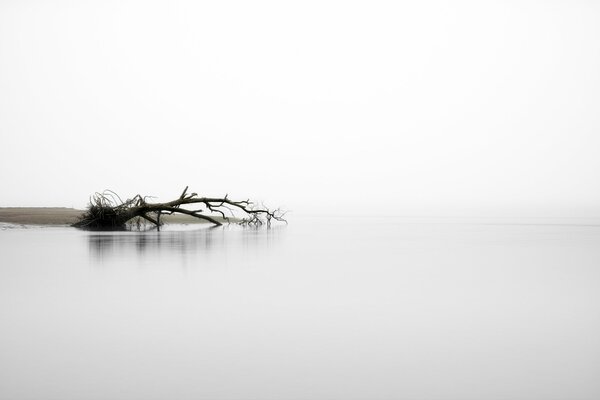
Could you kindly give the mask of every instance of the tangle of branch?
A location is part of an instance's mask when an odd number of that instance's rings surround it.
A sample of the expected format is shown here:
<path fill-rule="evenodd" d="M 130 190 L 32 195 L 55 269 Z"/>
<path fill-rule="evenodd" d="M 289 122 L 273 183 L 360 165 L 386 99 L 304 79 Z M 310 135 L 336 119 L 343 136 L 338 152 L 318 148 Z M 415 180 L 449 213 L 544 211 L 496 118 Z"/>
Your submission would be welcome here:
<path fill-rule="evenodd" d="M 231 222 L 235 218 L 235 222 L 243 225 L 254 226 L 269 225 L 274 221 L 288 223 L 284 218 L 285 213 L 279 209 L 271 210 L 263 206 L 257 206 L 249 200 L 233 201 L 226 196 L 222 198 L 201 197 L 196 193 L 188 193 L 188 187 L 186 187 L 178 198 L 169 202 L 161 203 L 154 203 L 147 201 L 151 197 L 138 195 L 124 201 L 115 193 L 108 190 L 101 193 L 95 193 L 91 198 L 87 210 L 73 226 L 85 229 L 98 229 L 113 230 L 124 229 L 129 220 L 137 219 L 138 223 L 142 219 L 153 224 L 159 229 L 162 224 L 161 215 L 182 214 L 207 221 L 216 226 Z M 193 210 L 181 207 L 187 205 L 195 205 L 200 207 Z"/>

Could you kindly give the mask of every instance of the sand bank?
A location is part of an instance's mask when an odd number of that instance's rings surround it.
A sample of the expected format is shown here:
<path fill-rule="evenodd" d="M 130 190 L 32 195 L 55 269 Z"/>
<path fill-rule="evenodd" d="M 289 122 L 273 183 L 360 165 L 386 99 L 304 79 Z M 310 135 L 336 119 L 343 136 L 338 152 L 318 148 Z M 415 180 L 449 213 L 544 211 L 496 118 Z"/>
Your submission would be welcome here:
<path fill-rule="evenodd" d="M 70 225 L 77 221 L 79 216 L 85 211 L 71 208 L 51 207 L 7 207 L 5 208 L 0 208 L 0 222 L 13 224 L 36 225 Z M 166 223 L 178 223 L 182 224 L 193 223 L 206 223 L 206 221 L 184 215 L 167 215 L 162 217 L 162 221 Z"/>
<path fill-rule="evenodd" d="M 11 207 L 9 208 L 0 208 L 0 222 L 16 224 L 45 225 L 69 225 L 77 221 L 78 218 L 84 211 L 71 208 L 47 207 Z"/>

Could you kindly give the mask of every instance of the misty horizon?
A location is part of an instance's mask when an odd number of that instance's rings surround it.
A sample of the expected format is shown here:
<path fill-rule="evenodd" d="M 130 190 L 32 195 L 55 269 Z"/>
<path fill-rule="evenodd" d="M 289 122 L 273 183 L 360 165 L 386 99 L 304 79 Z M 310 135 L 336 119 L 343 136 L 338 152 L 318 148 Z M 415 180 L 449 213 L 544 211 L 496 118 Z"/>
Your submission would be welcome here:
<path fill-rule="evenodd" d="M 458 2 L 392 3 L 304 2 L 302 6 L 272 2 L 235 3 L 179 2 L 27 2 L 5 1 L 0 6 L 0 130 L 3 144 L 0 153 L 0 206 L 84 206 L 92 193 L 110 188 L 125 197 L 141 194 L 168 200 L 188 185 L 200 194 L 250 198 L 300 213 L 446 215 L 476 213 L 599 216 L 600 212 L 599 159 L 600 50 L 600 5 L 592 2 Z"/>

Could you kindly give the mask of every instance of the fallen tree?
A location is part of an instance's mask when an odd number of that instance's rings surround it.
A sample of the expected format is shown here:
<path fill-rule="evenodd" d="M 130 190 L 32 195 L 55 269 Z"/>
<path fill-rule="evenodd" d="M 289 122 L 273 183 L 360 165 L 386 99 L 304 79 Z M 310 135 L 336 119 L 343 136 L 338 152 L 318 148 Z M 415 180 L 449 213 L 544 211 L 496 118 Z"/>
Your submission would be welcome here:
<path fill-rule="evenodd" d="M 249 200 L 237 201 L 230 200 L 227 195 L 222 198 L 199 197 L 196 193 L 188 193 L 188 187 L 186 187 L 178 198 L 172 201 L 163 203 L 154 203 L 147 201 L 148 196 L 137 195 L 131 199 L 123 201 L 116 193 L 109 191 L 94 194 L 91 198 L 87 209 L 77 222 L 71 225 L 78 228 L 97 230 L 116 230 L 125 229 L 129 221 L 136 220 L 138 224 L 140 220 L 148 221 L 159 229 L 162 224 L 161 215 L 183 214 L 209 222 L 216 226 L 233 222 L 244 225 L 259 226 L 265 224 L 269 226 L 272 221 L 286 222 L 284 214 L 280 209 L 270 210 L 265 207 L 258 207 Z M 201 206 L 197 209 L 181 208 L 185 205 L 192 205 Z"/>

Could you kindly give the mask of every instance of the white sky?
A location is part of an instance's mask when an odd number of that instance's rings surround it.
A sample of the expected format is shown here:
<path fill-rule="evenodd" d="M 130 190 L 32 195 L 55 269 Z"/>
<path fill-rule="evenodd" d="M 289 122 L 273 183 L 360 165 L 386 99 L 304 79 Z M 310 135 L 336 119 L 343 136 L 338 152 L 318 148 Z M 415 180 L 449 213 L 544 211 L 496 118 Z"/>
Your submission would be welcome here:
<path fill-rule="evenodd" d="M 374 212 L 435 214 L 509 210 L 600 215 L 600 1 L 480 1 L 302 2 L 210 1 L 0 1 L 0 206 L 84 206 L 90 194 L 109 187 L 126 197 L 137 193 L 157 195 L 164 200 L 177 196 L 185 185 L 202 194 L 254 198 L 301 213 L 319 208 L 336 213 L 370 214 Z"/>

